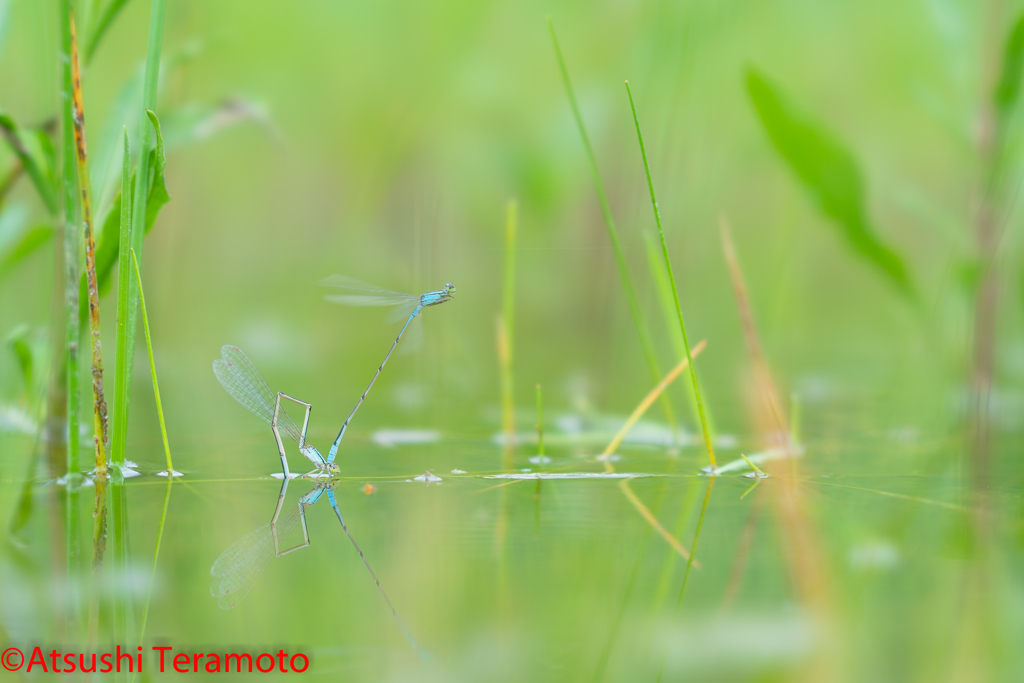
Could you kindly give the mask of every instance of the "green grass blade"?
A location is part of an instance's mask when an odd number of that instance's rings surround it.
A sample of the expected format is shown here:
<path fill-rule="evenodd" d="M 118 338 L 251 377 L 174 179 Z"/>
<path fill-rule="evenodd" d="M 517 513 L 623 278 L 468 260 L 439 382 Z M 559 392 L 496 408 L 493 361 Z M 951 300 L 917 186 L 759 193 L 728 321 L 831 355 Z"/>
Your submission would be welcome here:
<path fill-rule="evenodd" d="M 904 294 L 914 299 L 914 288 L 902 258 L 878 237 L 866 214 L 862 172 L 853 155 L 846 146 L 820 124 L 801 111 L 782 92 L 780 88 L 755 69 L 747 69 L 746 84 L 749 96 L 769 138 L 824 215 L 840 227 L 849 246 L 879 270 Z"/>
<path fill-rule="evenodd" d="M 127 196 L 130 201 L 122 201 L 120 205 L 120 224 L 118 246 L 118 276 L 116 346 L 116 364 L 114 408 L 112 418 L 111 457 L 114 463 L 123 464 L 126 429 L 127 407 L 130 376 L 127 368 L 129 364 L 126 357 L 128 342 L 128 313 L 131 282 L 129 267 L 130 263 L 129 252 L 130 246 L 132 177 L 127 129 L 124 133 L 122 175 L 122 199 Z"/>
<path fill-rule="evenodd" d="M 117 374 L 113 428 L 113 458 L 123 463 L 129 409 L 131 373 L 133 361 L 138 302 L 138 291 L 133 279 L 129 277 L 128 248 L 134 249 L 137 258 L 141 263 L 148 195 L 152 156 L 148 153 L 153 141 L 153 128 L 144 125 L 140 127 L 138 152 L 139 161 L 135 179 L 130 223 L 126 227 L 124 218 L 126 203 L 123 199 L 129 194 L 125 189 L 127 170 L 123 170 L 122 201 L 122 222 L 119 249 L 118 335 L 117 342 Z M 154 109 L 158 83 L 165 4 L 165 0 L 152 0 L 149 35 L 143 93 L 143 109 L 150 110 Z"/>
<path fill-rule="evenodd" d="M 100 14 L 86 44 L 85 53 L 85 64 L 90 63 L 101 41 L 119 13 L 128 2 L 128 0 L 110 0 Z"/>
<path fill-rule="evenodd" d="M 679 329 L 670 280 L 664 266 L 664 261 L 659 249 L 649 234 L 645 234 L 645 244 L 650 272 L 655 283 L 655 287 L 665 324 L 672 341 L 675 357 L 680 358 L 686 357 L 686 347 Z M 683 383 L 685 395 L 692 413 L 694 424 L 700 424 L 701 420 L 692 383 Z M 703 405 L 709 433 L 713 441 L 716 433 L 714 416 L 710 405 Z"/>
<path fill-rule="evenodd" d="M 643 162 L 666 269 L 671 287 L 680 329 L 687 358 L 695 397 L 706 447 L 712 467 L 717 465 L 707 420 L 704 409 L 693 359 L 687 335 L 678 293 L 660 217 L 659 211 L 637 114 L 628 82 L 625 85 L 632 112 Z"/>
<path fill-rule="evenodd" d="M 552 20 L 549 16 L 547 20 L 553 45 L 566 93 L 585 152 L 615 258 L 622 286 L 651 378 L 656 385 L 663 376 L 647 329 L 621 244 L 616 226 L 598 169 L 596 160 L 572 86 L 567 67 L 562 54 Z M 661 400 L 668 421 L 674 431 L 677 429 L 677 423 L 671 402 L 667 394 L 662 394 Z"/>

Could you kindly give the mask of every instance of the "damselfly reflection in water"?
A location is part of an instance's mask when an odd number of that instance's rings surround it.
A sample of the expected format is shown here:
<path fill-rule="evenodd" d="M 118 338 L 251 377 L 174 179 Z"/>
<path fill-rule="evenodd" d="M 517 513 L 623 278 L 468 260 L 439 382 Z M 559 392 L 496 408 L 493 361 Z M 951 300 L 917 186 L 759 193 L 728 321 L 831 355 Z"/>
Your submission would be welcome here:
<path fill-rule="evenodd" d="M 309 546 L 310 542 L 306 521 L 306 509 L 319 501 L 325 493 L 345 533 L 352 544 L 384 599 L 400 629 L 415 651 L 419 652 L 418 646 L 398 616 L 395 609 L 359 546 L 349 531 L 338 506 L 334 491 L 338 483 L 337 479 L 318 482 L 313 488 L 300 498 L 296 506 L 282 517 L 282 512 L 290 479 L 285 478 L 282 483 L 274 513 L 271 521 L 236 541 L 221 554 L 210 568 L 214 578 L 210 588 L 211 595 L 218 598 L 218 605 L 223 609 L 233 609 L 250 591 L 273 557 L 280 557 Z M 287 537 L 295 528 L 297 524 L 301 524 L 303 541 L 291 547 L 284 547 Z"/>
<path fill-rule="evenodd" d="M 384 359 L 377 369 L 368 386 L 347 418 L 330 450 L 327 462 L 333 462 L 342 439 L 349 424 L 366 397 L 408 327 L 424 308 L 441 304 L 451 300 L 456 291 L 455 285 L 449 283 L 442 289 L 425 293 L 418 296 L 382 289 L 345 276 L 335 275 L 323 280 L 321 284 L 343 290 L 344 294 L 325 295 L 325 299 L 334 303 L 356 306 L 397 306 L 399 315 L 404 316 L 405 312 L 409 311 L 409 316 Z"/>

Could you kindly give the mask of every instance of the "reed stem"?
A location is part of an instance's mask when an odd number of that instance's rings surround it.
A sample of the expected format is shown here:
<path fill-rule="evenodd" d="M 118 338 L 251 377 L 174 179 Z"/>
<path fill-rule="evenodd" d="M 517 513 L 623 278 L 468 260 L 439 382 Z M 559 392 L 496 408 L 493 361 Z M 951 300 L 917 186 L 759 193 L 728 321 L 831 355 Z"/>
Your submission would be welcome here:
<path fill-rule="evenodd" d="M 78 348 L 79 336 L 79 266 L 80 238 L 78 226 L 78 211 L 75 127 L 73 104 L 74 77 L 71 64 L 73 45 L 73 20 L 70 0 L 59 0 L 60 34 L 59 58 L 60 68 L 61 172 L 60 178 L 63 202 L 65 278 L 65 339 L 67 395 L 67 468 L 66 483 L 67 499 L 65 535 L 66 539 L 68 582 L 70 587 L 69 612 L 69 627 L 74 631 L 78 624 L 78 597 L 76 588 L 81 560 L 80 556 L 79 481 L 81 474 L 79 446 L 79 422 L 80 408 Z"/>

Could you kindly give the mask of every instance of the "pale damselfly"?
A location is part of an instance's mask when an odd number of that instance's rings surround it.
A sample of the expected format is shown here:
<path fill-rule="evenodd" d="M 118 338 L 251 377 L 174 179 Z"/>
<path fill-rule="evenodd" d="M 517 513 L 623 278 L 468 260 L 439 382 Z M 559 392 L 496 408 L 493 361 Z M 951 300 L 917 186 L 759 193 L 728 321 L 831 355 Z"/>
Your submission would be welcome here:
<path fill-rule="evenodd" d="M 342 294 L 325 295 L 325 299 L 334 303 L 355 306 L 397 306 L 402 314 L 406 310 L 410 311 L 409 316 L 384 359 L 378 367 L 369 384 L 341 428 L 329 452 L 326 462 L 330 465 L 334 462 L 339 446 L 349 424 L 371 389 L 410 324 L 424 308 L 444 303 L 452 299 L 456 291 L 455 285 L 449 283 L 442 289 L 425 293 L 418 296 L 382 289 L 345 276 L 335 275 L 323 280 L 321 284 L 343 290 Z"/>

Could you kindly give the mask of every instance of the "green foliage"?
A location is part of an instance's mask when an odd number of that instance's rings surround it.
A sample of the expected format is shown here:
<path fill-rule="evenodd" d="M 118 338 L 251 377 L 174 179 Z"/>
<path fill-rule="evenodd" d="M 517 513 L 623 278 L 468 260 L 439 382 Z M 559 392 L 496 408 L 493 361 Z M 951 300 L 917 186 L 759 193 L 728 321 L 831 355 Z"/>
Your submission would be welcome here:
<path fill-rule="evenodd" d="M 84 52 L 84 58 L 85 64 L 89 64 L 97 49 L 101 41 L 119 13 L 128 2 L 128 0 L 110 0 L 104 8 L 96 22 L 91 34 L 86 44 Z"/>
<path fill-rule="evenodd" d="M 1003 117 L 1012 110 L 1019 98 L 1021 87 L 1022 70 L 1024 72 L 1024 12 L 1016 21 L 1006 41 L 999 81 L 993 93 L 993 100 Z"/>
<path fill-rule="evenodd" d="M 150 156 L 153 173 L 146 204 L 145 233 L 150 231 L 162 206 L 171 200 L 166 187 L 164 174 L 166 159 L 163 139 L 159 120 L 153 111 L 147 109 L 146 112 L 154 128 L 156 137 L 156 146 L 154 152 Z"/>
<path fill-rule="evenodd" d="M 111 281 L 110 276 L 119 254 L 120 235 L 119 224 L 121 217 L 122 194 L 118 193 L 105 219 L 96 252 L 96 267 L 99 292 L 102 297 L 109 291 Z M 146 218 L 145 233 L 148 234 L 154 226 L 160 210 L 170 199 L 165 183 L 164 172 L 166 163 L 165 150 L 159 122 L 155 114 L 147 110 L 156 131 L 156 147 L 150 153 L 150 167 L 155 170 L 149 186 Z M 126 187 L 129 198 L 135 183 L 135 173 L 131 173 Z M 125 143 L 127 150 L 127 139 Z"/>
<path fill-rule="evenodd" d="M 750 98 L 771 141 L 817 204 L 822 213 L 841 227 L 849 245 L 881 271 L 905 294 L 912 297 L 914 289 L 900 256 L 876 235 L 865 214 L 864 184 L 861 171 L 851 152 L 822 125 L 804 113 L 761 73 L 751 67 L 746 74 L 746 84 Z"/>
<path fill-rule="evenodd" d="M 7 337 L 7 344 L 16 357 L 18 364 L 27 393 L 31 392 L 33 375 L 33 357 L 32 350 L 28 343 L 27 339 L 29 334 L 29 329 L 28 325 L 22 324 L 13 330 Z"/>

